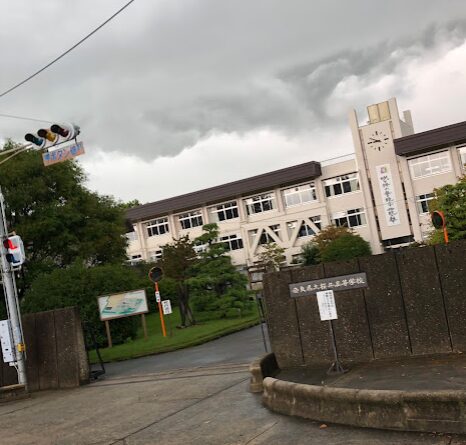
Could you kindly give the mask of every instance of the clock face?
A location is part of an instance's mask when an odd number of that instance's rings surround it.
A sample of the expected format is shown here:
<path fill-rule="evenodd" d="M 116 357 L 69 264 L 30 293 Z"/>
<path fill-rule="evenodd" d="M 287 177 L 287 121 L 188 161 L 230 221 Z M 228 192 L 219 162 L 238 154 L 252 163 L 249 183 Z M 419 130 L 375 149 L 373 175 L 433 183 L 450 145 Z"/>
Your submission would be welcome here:
<path fill-rule="evenodd" d="M 385 133 L 381 131 L 375 130 L 369 138 L 367 145 L 369 145 L 375 150 L 381 151 L 382 148 L 388 145 L 389 138 Z"/>

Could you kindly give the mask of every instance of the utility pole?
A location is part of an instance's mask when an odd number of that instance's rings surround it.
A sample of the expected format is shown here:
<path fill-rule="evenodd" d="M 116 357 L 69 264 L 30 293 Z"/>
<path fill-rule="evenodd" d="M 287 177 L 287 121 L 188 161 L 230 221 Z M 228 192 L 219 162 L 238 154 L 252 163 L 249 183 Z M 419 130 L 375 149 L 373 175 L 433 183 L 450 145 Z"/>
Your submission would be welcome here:
<path fill-rule="evenodd" d="M 16 359 L 16 367 L 18 374 L 18 383 L 27 386 L 24 347 L 21 318 L 16 289 L 14 274 L 12 267 L 6 258 L 7 250 L 3 243 L 8 237 L 8 233 L 6 223 L 4 205 L 4 198 L 0 189 L 0 240 L 1 274 L 7 309 L 8 317 L 10 321 L 15 349 L 14 351 Z"/>

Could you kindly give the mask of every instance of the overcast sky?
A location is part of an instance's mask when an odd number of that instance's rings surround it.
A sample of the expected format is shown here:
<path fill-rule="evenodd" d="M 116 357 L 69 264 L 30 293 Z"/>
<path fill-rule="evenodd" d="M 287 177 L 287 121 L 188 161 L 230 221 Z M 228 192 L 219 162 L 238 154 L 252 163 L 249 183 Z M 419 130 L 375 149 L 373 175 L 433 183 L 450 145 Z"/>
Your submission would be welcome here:
<path fill-rule="evenodd" d="M 0 99 L 0 112 L 60 122 L 73 121 L 81 126 L 86 153 L 79 161 L 88 175 L 88 188 L 126 201 L 136 198 L 145 203 L 312 160 L 321 160 L 353 151 L 347 120 L 347 109 L 356 108 L 361 123 L 366 120 L 365 106 L 397 96 L 400 110 L 411 109 L 416 132 L 466 120 L 466 5 L 464 0 L 354 1 L 330 0 L 138 0 L 81 46 L 34 79 Z M 127 0 L 40 0 L 1 0 L 0 5 L 0 93 L 52 60 L 115 12 Z M 11 137 L 21 142 L 25 133 L 40 127 L 39 123 L 0 117 L 0 139 Z"/>

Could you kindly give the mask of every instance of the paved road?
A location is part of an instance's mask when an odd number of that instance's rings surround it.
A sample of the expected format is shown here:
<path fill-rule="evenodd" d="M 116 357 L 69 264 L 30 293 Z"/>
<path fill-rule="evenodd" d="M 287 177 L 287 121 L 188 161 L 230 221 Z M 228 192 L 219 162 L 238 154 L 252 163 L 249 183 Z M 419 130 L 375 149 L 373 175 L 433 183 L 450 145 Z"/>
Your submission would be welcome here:
<path fill-rule="evenodd" d="M 28 400 L 0 404 L 0 443 L 11 445 L 466 445 L 466 437 L 447 435 L 409 433 L 353 428 L 331 425 L 323 426 L 318 423 L 271 413 L 261 405 L 260 396 L 248 392 L 248 364 L 238 364 L 250 360 L 264 352 L 259 327 L 256 327 L 192 349 L 146 358 L 112 364 L 105 379 L 78 389 L 36 393 Z"/>
<path fill-rule="evenodd" d="M 118 362 L 112 363 L 105 365 L 108 377 L 137 375 L 176 369 L 181 369 L 226 364 L 249 363 L 265 353 L 264 345 L 260 326 L 257 326 L 238 332 L 198 346 L 173 352 Z"/>

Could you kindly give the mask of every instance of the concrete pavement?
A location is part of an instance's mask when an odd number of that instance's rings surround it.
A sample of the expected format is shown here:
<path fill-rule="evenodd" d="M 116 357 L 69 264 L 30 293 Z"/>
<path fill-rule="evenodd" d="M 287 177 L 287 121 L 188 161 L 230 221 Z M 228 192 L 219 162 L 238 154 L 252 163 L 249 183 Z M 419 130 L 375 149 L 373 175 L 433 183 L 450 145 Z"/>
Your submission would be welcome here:
<path fill-rule="evenodd" d="M 264 352 L 259 326 L 228 336 L 207 344 L 181 351 L 108 365 L 108 373 L 104 380 L 77 389 L 34 393 L 30 399 L 0 405 L 0 444 L 19 445 L 267 445 L 466 445 L 466 440 L 456 436 L 396 432 L 353 428 L 331 425 L 324 428 L 318 423 L 272 413 L 262 406 L 260 396 L 247 392 L 249 376 L 247 363 Z"/>

